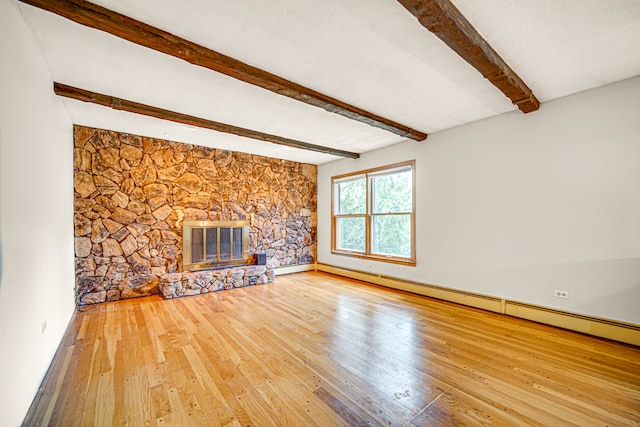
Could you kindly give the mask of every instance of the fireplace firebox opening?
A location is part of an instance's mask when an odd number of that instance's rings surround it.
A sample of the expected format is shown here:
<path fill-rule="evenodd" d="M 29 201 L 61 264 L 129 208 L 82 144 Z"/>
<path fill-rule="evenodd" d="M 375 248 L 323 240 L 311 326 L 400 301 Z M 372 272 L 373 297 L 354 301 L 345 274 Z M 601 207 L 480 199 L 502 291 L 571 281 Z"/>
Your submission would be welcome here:
<path fill-rule="evenodd" d="M 249 243 L 250 227 L 247 221 L 184 221 L 183 226 L 183 271 L 190 271 L 234 265 L 249 264 Z"/>

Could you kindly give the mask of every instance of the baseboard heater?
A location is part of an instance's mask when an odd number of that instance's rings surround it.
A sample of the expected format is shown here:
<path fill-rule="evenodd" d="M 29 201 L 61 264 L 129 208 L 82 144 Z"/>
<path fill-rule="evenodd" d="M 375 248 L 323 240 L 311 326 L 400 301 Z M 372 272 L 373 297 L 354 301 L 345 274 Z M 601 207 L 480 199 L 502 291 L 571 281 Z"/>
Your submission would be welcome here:
<path fill-rule="evenodd" d="M 505 303 L 505 314 L 563 328 L 574 331 L 635 345 L 640 347 L 640 325 L 602 318 L 595 317 L 524 303 L 506 300 Z"/>
<path fill-rule="evenodd" d="M 468 306 L 533 321 L 587 334 L 630 344 L 640 347 L 640 325 L 568 312 L 536 305 L 503 299 L 496 297 L 448 288 L 436 285 L 422 283 L 333 266 L 328 264 L 316 263 L 316 270 L 330 273 L 379 285 Z"/>

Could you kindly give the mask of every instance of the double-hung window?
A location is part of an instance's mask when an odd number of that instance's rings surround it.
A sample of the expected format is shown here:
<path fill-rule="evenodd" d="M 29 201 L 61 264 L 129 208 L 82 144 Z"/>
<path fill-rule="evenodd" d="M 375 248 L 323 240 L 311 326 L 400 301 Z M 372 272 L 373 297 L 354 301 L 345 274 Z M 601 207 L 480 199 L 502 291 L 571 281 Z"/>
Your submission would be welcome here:
<path fill-rule="evenodd" d="M 373 169 L 332 177 L 332 253 L 404 264 L 415 265 L 415 162 L 411 161 Z"/>

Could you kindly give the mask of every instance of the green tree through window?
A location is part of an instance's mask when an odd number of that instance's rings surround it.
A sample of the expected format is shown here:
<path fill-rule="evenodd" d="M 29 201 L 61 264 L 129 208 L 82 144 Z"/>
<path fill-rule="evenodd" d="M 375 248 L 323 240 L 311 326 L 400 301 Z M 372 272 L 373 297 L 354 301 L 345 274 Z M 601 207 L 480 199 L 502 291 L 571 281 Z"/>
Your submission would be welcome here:
<path fill-rule="evenodd" d="M 365 230 L 366 224 L 366 177 L 363 175 L 340 181 L 337 185 L 339 215 L 336 226 L 337 226 L 338 247 L 347 250 L 364 252 L 366 248 Z"/>
<path fill-rule="evenodd" d="M 414 208 L 414 161 L 384 167 L 333 178 L 332 230 L 333 234 L 332 252 L 337 253 L 415 265 Z"/>

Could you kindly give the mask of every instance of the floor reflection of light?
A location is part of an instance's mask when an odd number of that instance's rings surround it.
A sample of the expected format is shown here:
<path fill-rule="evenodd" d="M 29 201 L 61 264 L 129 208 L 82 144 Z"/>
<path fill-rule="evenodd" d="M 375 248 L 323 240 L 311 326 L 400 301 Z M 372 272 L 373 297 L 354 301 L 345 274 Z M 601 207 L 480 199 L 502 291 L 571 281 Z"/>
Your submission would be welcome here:
<path fill-rule="evenodd" d="M 391 394 L 397 400 L 410 400 L 419 393 L 411 392 L 423 388 L 423 376 L 419 374 L 420 364 L 424 363 L 425 353 L 420 347 L 422 341 L 417 330 L 414 311 L 410 306 L 399 304 L 389 303 L 383 300 L 377 305 L 345 293 L 340 294 L 337 301 L 334 327 L 330 337 L 328 337 L 335 360 L 346 367 L 355 366 L 354 373 L 362 377 L 363 371 L 368 373 L 363 378 L 369 386 Z"/>

